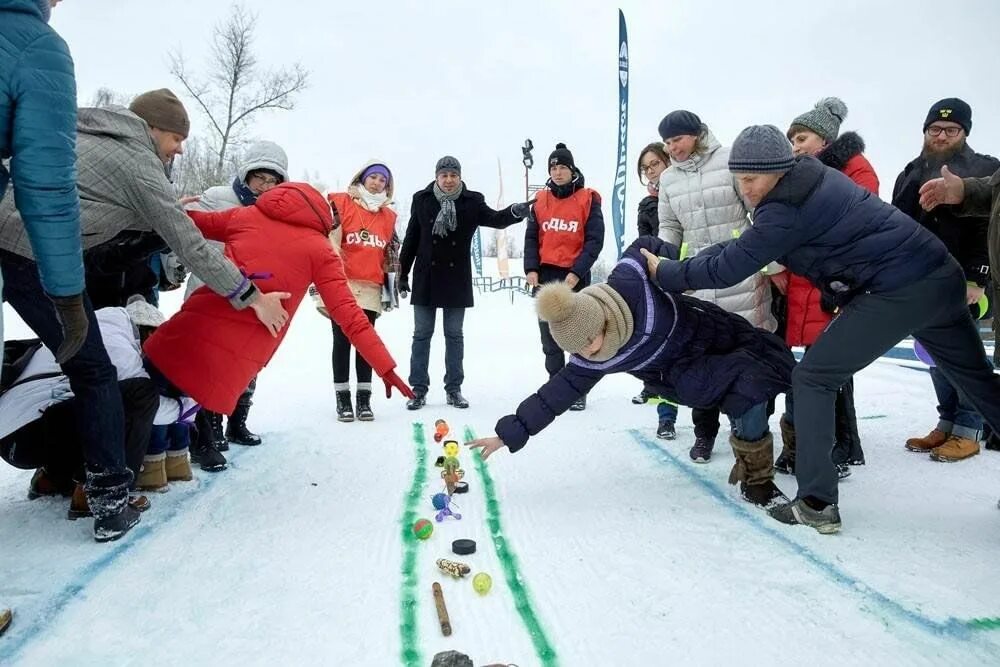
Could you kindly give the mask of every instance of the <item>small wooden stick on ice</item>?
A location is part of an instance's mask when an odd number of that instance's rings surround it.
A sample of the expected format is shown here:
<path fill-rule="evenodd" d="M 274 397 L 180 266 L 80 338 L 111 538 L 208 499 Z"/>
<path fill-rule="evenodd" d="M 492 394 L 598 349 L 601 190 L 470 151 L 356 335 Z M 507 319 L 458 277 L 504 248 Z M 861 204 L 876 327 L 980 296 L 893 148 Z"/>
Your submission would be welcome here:
<path fill-rule="evenodd" d="M 450 636 L 452 632 L 449 616 L 446 608 L 442 590 L 439 582 L 434 582 L 432 588 L 437 612 L 442 632 L 444 636 Z"/>

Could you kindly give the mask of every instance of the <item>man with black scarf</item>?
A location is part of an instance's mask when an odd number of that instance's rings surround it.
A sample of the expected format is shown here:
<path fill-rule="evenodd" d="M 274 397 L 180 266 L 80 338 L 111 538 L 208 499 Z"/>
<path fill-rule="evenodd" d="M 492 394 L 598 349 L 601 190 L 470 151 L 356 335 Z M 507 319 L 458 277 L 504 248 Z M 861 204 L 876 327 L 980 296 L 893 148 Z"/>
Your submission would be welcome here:
<path fill-rule="evenodd" d="M 990 156 L 977 153 L 966 143 L 972 124 L 971 107 L 959 98 L 945 98 L 931 107 L 924 123 L 924 144 L 920 155 L 906 166 L 895 182 L 892 203 L 938 236 L 965 271 L 967 283 L 967 301 L 971 305 L 979 301 L 988 285 L 990 272 L 987 240 L 989 216 L 959 217 L 959 206 L 945 204 L 926 212 L 919 203 L 921 185 L 939 177 L 944 166 L 961 178 L 988 177 L 1000 167 L 1000 161 Z M 938 400 L 939 424 L 926 436 L 907 440 L 906 449 L 921 453 L 930 452 L 931 458 L 940 461 L 956 461 L 976 455 L 980 450 L 979 441 L 983 420 L 936 368 L 931 368 L 931 375 Z"/>

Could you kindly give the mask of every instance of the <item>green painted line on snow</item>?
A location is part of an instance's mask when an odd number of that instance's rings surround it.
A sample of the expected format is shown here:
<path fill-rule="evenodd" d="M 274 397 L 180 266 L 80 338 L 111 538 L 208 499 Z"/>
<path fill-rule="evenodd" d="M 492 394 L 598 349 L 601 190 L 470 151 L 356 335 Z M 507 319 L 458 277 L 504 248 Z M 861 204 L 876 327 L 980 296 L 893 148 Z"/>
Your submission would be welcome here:
<path fill-rule="evenodd" d="M 554 648 L 548 639 L 540 621 L 532 605 L 529 593 L 520 572 L 517 558 L 504 535 L 501 523 L 500 510 L 493 481 L 486 464 L 480 455 L 473 452 L 472 456 L 483 489 L 487 511 L 487 522 L 497 556 L 503 570 L 506 583 L 513 596 L 516 608 L 530 636 L 541 666 L 558 666 L 558 659 Z M 464 430 L 465 440 L 470 441 L 476 437 L 471 428 L 466 426 Z"/>
<path fill-rule="evenodd" d="M 872 420 L 883 419 L 888 417 L 888 415 L 880 414 L 871 415 L 859 417 L 858 419 L 863 420 Z"/>
<path fill-rule="evenodd" d="M 1000 617 L 994 617 L 992 618 L 975 618 L 965 622 L 968 627 L 973 630 L 1000 630 Z"/>
<path fill-rule="evenodd" d="M 424 487 L 427 481 L 427 447 L 423 424 L 414 422 L 412 433 L 415 457 L 415 467 L 410 487 L 404 498 L 404 507 L 400 522 L 403 551 L 400 592 L 400 622 L 401 660 L 404 665 L 415 667 L 423 665 L 418 639 L 418 584 L 417 563 L 420 540 L 413 534 L 412 527 L 418 516 L 418 506 L 422 499 Z"/>

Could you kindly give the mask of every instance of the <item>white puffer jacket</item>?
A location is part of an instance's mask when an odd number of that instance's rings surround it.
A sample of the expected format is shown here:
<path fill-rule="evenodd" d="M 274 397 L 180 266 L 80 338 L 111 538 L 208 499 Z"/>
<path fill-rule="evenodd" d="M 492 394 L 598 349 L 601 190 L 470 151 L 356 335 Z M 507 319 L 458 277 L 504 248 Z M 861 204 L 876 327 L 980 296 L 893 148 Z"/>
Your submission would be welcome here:
<path fill-rule="evenodd" d="M 706 247 L 735 238 L 750 226 L 745 205 L 738 193 L 736 183 L 728 167 L 729 148 L 722 147 L 710 131 L 701 138 L 707 148 L 704 153 L 693 155 L 681 163 L 673 163 L 660 176 L 658 212 L 660 238 L 679 247 L 685 246 L 685 257 L 692 257 Z M 778 325 L 771 312 L 770 282 L 765 274 L 758 273 L 731 287 L 696 291 L 693 296 L 714 303 L 729 312 L 741 315 L 755 326 L 773 332 Z"/>

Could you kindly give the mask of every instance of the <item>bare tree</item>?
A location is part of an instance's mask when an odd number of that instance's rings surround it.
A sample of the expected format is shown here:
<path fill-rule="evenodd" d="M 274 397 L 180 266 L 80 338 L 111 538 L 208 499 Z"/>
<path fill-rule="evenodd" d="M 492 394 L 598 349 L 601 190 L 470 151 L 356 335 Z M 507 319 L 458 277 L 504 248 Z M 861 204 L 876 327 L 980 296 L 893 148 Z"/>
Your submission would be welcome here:
<path fill-rule="evenodd" d="M 223 178 L 235 174 L 243 154 L 241 146 L 231 145 L 221 171 L 217 163 L 217 155 L 209 142 L 202 137 L 192 137 L 184 143 L 184 153 L 172 164 L 171 177 L 179 196 L 200 194 L 210 187 L 224 183 Z"/>
<path fill-rule="evenodd" d="M 90 106 L 94 107 L 123 106 L 127 107 L 131 101 L 131 97 L 127 95 L 106 87 L 100 87 L 96 92 L 91 102 Z"/>
<path fill-rule="evenodd" d="M 189 71 L 181 53 L 170 53 L 171 72 L 184 87 L 208 119 L 215 140 L 216 174 L 221 175 L 226 165 L 227 151 L 234 140 L 238 138 L 241 128 L 255 113 L 268 109 L 292 110 L 295 104 L 294 95 L 308 86 L 308 72 L 298 63 L 271 71 L 262 71 L 257 58 L 253 53 L 254 27 L 257 17 L 238 4 L 234 4 L 229 19 L 213 28 L 211 55 L 208 64 L 209 75 L 203 79 Z"/>

